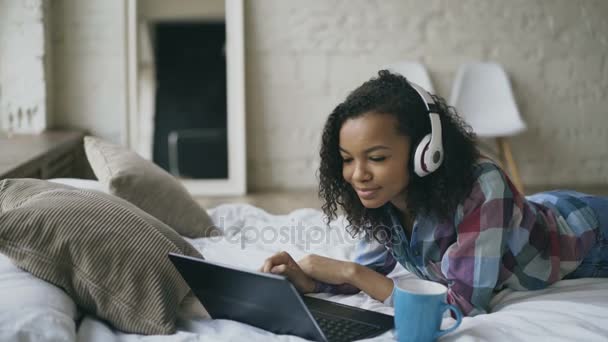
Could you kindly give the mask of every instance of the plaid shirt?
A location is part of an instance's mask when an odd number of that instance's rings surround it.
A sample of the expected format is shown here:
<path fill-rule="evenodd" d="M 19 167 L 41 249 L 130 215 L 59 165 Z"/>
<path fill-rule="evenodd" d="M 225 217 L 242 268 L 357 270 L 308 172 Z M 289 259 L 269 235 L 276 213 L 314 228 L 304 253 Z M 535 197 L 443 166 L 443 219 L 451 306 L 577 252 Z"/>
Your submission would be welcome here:
<path fill-rule="evenodd" d="M 405 234 L 399 220 L 397 209 L 390 203 L 384 206 L 393 223 L 391 240 L 383 245 L 371 238 L 358 243 L 355 261 L 385 275 L 392 271 L 397 262 L 421 278 L 442 283 L 448 287 L 448 302 L 459 306 L 463 313 L 470 316 L 486 312 L 493 293 L 506 287 L 516 290 L 534 290 L 543 288 L 559 280 L 576 269 L 595 242 L 596 229 L 600 225 L 594 212 L 581 198 L 584 194 L 568 191 L 547 192 L 525 197 L 517 191 L 503 171 L 490 159 L 481 159 L 476 170 L 476 181 L 469 196 L 458 206 L 453 222 L 440 222 L 430 217 L 418 216 L 414 222 L 410 241 Z M 355 293 L 360 291 L 349 284 L 331 285 L 318 282 L 316 292 L 344 293 Z"/>

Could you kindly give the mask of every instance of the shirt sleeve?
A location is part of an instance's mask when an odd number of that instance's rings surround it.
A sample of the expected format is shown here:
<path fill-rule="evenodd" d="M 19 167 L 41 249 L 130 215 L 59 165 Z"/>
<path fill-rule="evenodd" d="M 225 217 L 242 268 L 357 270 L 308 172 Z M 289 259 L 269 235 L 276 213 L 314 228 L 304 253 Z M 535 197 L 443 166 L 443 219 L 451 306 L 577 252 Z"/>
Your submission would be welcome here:
<path fill-rule="evenodd" d="M 486 313 L 498 281 L 506 245 L 506 235 L 513 223 L 515 201 L 522 197 L 499 168 L 494 165 L 486 165 L 475 183 L 469 196 L 459 208 L 461 219 L 457 226 L 457 241 L 448 248 L 442 259 L 442 272 L 445 276 L 448 283 L 448 302 L 459 307 L 465 316 L 473 316 L 477 314 Z"/>
<path fill-rule="evenodd" d="M 390 273 L 395 268 L 396 262 L 391 253 L 381 244 L 373 238 L 367 237 L 358 242 L 355 248 L 355 257 L 354 262 L 367 267 L 381 274 L 386 275 Z M 336 294 L 354 294 L 359 292 L 361 290 L 350 284 L 345 284 L 333 285 L 318 281 L 317 280 L 314 292 L 324 292 Z"/>

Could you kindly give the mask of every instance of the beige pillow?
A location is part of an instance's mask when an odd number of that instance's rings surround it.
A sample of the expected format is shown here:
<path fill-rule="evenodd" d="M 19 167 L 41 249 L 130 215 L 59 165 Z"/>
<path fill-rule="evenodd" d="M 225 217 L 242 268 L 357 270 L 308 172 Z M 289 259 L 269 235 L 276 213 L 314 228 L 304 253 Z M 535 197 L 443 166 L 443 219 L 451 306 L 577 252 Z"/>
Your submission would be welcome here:
<path fill-rule="evenodd" d="M 125 148 L 88 135 L 84 140 L 85 151 L 89 162 L 97 178 L 111 193 L 132 203 L 171 227 L 181 234 L 193 238 L 209 236 L 217 231 L 205 210 L 198 205 L 182 184 L 177 179 L 155 164 L 142 158 L 136 153 Z"/>
<path fill-rule="evenodd" d="M 171 228 L 128 202 L 114 196 L 91 190 L 83 190 L 64 185 L 33 179 L 5 179 L 0 182 L 0 252 L 12 259 L 15 264 L 36 276 L 60 287 L 83 309 L 107 321 L 115 327 L 126 332 L 141 334 L 167 334 L 175 332 L 175 321 L 178 307 L 190 290 L 168 258 L 169 252 L 201 257 L 197 251 Z"/>

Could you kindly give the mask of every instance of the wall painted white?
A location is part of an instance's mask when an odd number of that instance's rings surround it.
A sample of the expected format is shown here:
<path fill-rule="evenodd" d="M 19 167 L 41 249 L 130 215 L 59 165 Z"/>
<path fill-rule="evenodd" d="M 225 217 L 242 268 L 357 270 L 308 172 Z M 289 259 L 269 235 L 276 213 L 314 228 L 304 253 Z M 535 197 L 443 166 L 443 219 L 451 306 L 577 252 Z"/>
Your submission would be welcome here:
<path fill-rule="evenodd" d="M 327 115 L 350 91 L 373 75 L 378 66 L 400 60 L 417 60 L 426 64 L 439 95 L 449 96 L 451 83 L 458 65 L 473 60 L 492 60 L 503 64 L 510 76 L 520 110 L 529 127 L 528 131 L 511 141 L 524 183 L 532 185 L 608 184 L 608 39 L 608 2 L 601 0 L 580 1 L 562 0 L 460 0 L 398 0 L 386 1 L 350 0 L 340 1 L 310 0 L 305 3 L 277 0 L 247 2 L 247 69 L 248 159 L 249 183 L 258 188 L 314 186 L 321 127 Z"/>
<path fill-rule="evenodd" d="M 608 183 L 608 65 L 608 2 L 601 0 L 512 0 L 382 0 L 310 0 L 305 3 L 281 0 L 245 1 L 246 33 L 248 181 L 250 189 L 314 187 L 316 183 L 315 176 L 321 128 L 327 115 L 348 92 L 370 77 L 380 65 L 404 59 L 418 60 L 426 64 L 438 93 L 447 97 L 457 66 L 471 60 L 492 60 L 502 63 L 510 76 L 518 103 L 529 130 L 511 142 L 524 182 L 530 185 L 583 185 Z M 59 125 L 90 128 L 96 134 L 118 141 L 125 131 L 124 3 L 119 0 L 96 1 L 52 0 L 53 38 L 55 119 Z"/>
<path fill-rule="evenodd" d="M 72 0 L 52 0 L 50 8 L 53 23 L 52 34 L 54 110 L 54 122 L 56 126 L 65 127 L 84 128 L 115 143 L 121 143 L 126 127 L 127 100 L 126 95 L 127 83 L 126 74 L 126 1 L 120 0 L 90 1 Z"/>
<path fill-rule="evenodd" d="M 46 63 L 48 56 L 45 49 L 45 5 L 45 1 L 39 0 L 26 1 L 0 0 L 0 130 L 23 133 L 31 133 L 40 132 L 46 128 L 48 115 L 46 82 L 49 70 Z"/>

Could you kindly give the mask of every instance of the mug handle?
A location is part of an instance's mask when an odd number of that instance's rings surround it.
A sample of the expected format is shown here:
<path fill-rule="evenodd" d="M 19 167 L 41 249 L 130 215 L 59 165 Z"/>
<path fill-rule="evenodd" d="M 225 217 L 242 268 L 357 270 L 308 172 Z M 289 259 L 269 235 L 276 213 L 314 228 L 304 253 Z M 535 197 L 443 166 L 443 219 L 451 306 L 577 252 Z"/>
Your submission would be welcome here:
<path fill-rule="evenodd" d="M 453 305 L 449 304 L 444 304 L 442 312 L 444 312 L 447 310 L 451 310 L 455 313 L 456 317 L 456 323 L 451 327 L 445 330 L 440 330 L 435 334 L 435 338 L 437 338 L 453 331 L 459 327 L 462 321 L 462 314 L 459 308 Z"/>

